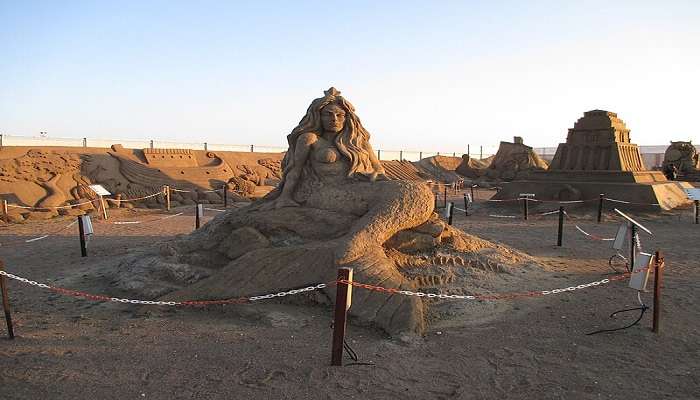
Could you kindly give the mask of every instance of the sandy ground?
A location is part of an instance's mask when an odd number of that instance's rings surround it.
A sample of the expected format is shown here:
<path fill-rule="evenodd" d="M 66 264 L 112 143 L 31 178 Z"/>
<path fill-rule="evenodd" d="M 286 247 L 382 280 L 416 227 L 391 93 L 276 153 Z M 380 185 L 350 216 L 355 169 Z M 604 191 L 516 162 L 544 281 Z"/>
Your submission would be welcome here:
<path fill-rule="evenodd" d="M 513 301 L 506 311 L 451 326 L 436 326 L 423 338 L 390 338 L 376 329 L 349 325 L 348 340 L 365 364 L 330 368 L 331 308 L 320 306 L 298 306 L 276 303 L 191 309 L 157 309 L 115 304 L 104 305 L 60 296 L 12 280 L 9 285 L 17 339 L 0 339 L 0 399 L 343 399 L 664 399 L 692 399 L 700 394 L 700 308 L 698 295 L 700 226 L 692 224 L 690 210 L 639 217 L 656 235 L 642 237 L 644 250 L 662 249 L 667 261 L 661 335 L 652 334 L 650 311 L 639 325 L 620 332 L 585 336 L 593 330 L 623 326 L 635 319 L 636 313 L 610 319 L 610 312 L 637 305 L 635 292 L 622 281 L 576 292 Z M 6 244 L 61 229 L 70 219 L 0 227 L 0 254 L 9 271 L 44 283 L 81 274 L 97 262 L 193 229 L 194 219 L 189 209 L 187 214 L 152 224 L 116 225 L 95 221 L 95 235 L 88 246 L 89 257 L 81 259 L 75 225 L 55 236 L 28 244 Z M 547 273 L 527 282 L 532 290 L 549 289 L 600 280 L 611 273 L 606 260 L 613 252 L 608 243 L 587 239 L 566 222 L 564 247 L 556 248 L 556 216 L 524 220 L 490 218 L 486 214 L 498 211 L 477 206 L 474 217 L 456 213 L 454 224 L 468 232 L 527 252 L 549 266 Z M 601 236 L 613 236 L 618 220 L 607 216 L 604 224 L 595 224 L 592 211 L 569 210 L 583 228 Z M 113 220 L 149 220 L 153 211 L 129 212 L 113 213 Z M 515 215 L 516 209 L 500 211 Z M 642 296 L 650 304 L 650 293 Z"/>

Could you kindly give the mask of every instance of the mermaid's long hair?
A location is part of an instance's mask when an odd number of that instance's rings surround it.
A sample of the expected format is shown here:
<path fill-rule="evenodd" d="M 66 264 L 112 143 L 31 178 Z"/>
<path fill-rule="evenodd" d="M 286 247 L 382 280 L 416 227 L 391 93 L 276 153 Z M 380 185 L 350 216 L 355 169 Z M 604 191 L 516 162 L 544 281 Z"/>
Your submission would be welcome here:
<path fill-rule="evenodd" d="M 334 143 L 338 150 L 349 162 L 350 166 L 347 173 L 347 177 L 352 177 L 357 173 L 368 172 L 373 170 L 369 154 L 364 145 L 370 140 L 370 135 L 362 125 L 360 120 L 355 113 L 353 105 L 341 96 L 339 91 L 332 87 L 324 92 L 324 97 L 313 100 L 305 115 L 298 124 L 287 137 L 289 147 L 282 163 L 282 169 L 283 173 L 282 184 L 286 173 L 294 167 L 294 155 L 297 139 L 304 133 L 312 132 L 320 135 L 323 131 L 321 116 L 321 109 L 330 104 L 334 104 L 342 108 L 345 112 L 345 123 L 341 132 L 335 136 Z"/>

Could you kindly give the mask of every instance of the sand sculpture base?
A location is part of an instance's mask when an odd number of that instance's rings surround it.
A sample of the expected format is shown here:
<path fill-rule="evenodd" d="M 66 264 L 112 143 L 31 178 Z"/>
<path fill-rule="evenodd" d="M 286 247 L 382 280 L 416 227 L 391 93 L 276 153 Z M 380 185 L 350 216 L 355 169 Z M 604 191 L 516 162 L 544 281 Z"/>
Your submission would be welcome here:
<path fill-rule="evenodd" d="M 306 202 L 311 206 L 264 209 L 264 201 L 222 214 L 194 233 L 132 254 L 115 265 L 103 268 L 107 275 L 99 279 L 110 282 L 111 288 L 128 294 L 168 300 L 226 299 L 266 293 L 334 281 L 339 266 L 354 268 L 355 281 L 392 288 L 436 293 L 473 294 L 488 290 L 496 275 L 510 275 L 510 270 L 535 262 L 528 256 L 464 233 L 445 224 L 432 210 L 433 196 L 426 184 L 401 181 L 352 183 L 354 196 L 349 197 L 342 187 L 325 187 L 322 195 Z M 436 301 L 357 289 L 353 297 L 353 305 L 349 312 L 355 321 L 373 324 L 392 334 L 425 332 L 430 308 Z M 326 290 L 302 296 L 308 301 L 330 305 L 335 297 L 335 285 L 330 285 Z M 367 226 L 371 230 L 390 227 L 390 237 L 382 242 L 372 235 L 364 237 Z M 349 253 L 353 254 L 350 262 L 343 262 Z M 299 301 L 299 295 L 287 301 Z"/>
<path fill-rule="evenodd" d="M 655 171 L 620 172 L 615 171 L 545 171 L 532 173 L 523 180 L 503 184 L 503 189 L 495 195 L 494 199 L 509 199 L 518 198 L 521 193 L 535 193 L 535 198 L 541 200 L 553 200 L 564 201 L 597 199 L 601 193 L 609 198 L 648 205 L 659 204 L 661 208 L 666 210 L 689 204 L 686 194 L 683 189 L 692 187 L 689 183 L 667 181 L 661 172 Z"/>

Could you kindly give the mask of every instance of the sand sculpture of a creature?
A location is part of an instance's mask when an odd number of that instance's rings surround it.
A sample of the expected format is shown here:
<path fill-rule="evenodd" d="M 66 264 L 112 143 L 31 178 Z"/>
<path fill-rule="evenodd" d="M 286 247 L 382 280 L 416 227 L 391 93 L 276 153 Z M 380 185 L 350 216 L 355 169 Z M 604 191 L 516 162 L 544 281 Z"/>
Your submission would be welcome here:
<path fill-rule="evenodd" d="M 299 124 L 288 137 L 289 149 L 283 162 L 283 177 L 277 189 L 251 205 L 219 215 L 196 232 L 123 260 L 110 278 L 118 288 L 161 299 L 223 299 L 335 280 L 338 266 L 353 267 L 356 281 L 409 290 L 453 284 L 452 293 L 463 290 L 459 278 L 473 277 L 474 272 L 483 273 L 504 269 L 503 265 L 520 257 L 507 249 L 465 234 L 443 224 L 434 212 L 434 197 L 425 183 L 385 179 L 384 172 L 369 142 L 369 135 L 354 112 L 354 107 L 331 87 L 323 97 L 313 101 Z M 425 303 L 419 298 L 359 290 L 353 297 L 351 312 L 359 321 L 374 323 L 389 332 L 422 332 L 425 328 L 426 314 Z M 315 300 L 328 303 L 334 299 L 334 285 L 321 292 L 314 292 Z"/>

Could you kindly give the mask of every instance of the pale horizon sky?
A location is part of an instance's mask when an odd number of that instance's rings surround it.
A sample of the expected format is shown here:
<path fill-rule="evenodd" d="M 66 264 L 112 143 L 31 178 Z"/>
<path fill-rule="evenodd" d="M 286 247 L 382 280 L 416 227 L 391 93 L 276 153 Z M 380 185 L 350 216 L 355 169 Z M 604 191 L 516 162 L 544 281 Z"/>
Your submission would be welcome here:
<path fill-rule="evenodd" d="M 466 151 L 466 144 L 493 146 L 521 135 L 531 147 L 556 146 L 585 110 L 602 109 L 617 112 L 631 130 L 632 142 L 642 145 L 663 145 L 672 140 L 690 140 L 700 145 L 696 116 L 700 91 L 700 1 L 603 1 L 399 2 L 213 2 L 158 1 L 92 2 L 12 2 L 0 0 L 0 134 L 36 135 L 45 130 L 49 137 L 86 137 L 286 146 L 286 135 L 296 126 L 311 101 L 333 85 L 354 105 L 376 148 L 433 151 Z"/>

